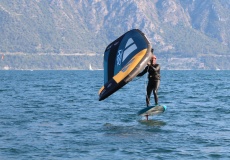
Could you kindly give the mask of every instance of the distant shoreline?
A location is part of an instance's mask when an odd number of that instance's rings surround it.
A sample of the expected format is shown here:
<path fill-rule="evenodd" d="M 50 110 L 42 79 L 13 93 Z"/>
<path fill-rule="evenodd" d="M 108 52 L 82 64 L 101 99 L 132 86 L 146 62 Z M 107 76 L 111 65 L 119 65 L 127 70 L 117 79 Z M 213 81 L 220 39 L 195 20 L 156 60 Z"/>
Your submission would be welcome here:
<path fill-rule="evenodd" d="M 84 54 L 82 53 L 76 53 L 70 54 L 66 53 L 61 54 L 53 53 L 41 53 L 37 54 L 21 53 L 0 53 L 1 57 L 0 62 L 0 70 L 88 70 L 90 63 L 93 70 L 103 70 L 103 54 L 89 53 Z M 230 70 L 229 60 L 230 62 L 230 56 L 226 55 L 219 56 L 215 55 L 204 55 L 197 58 L 191 57 L 159 57 L 157 63 L 161 64 L 161 70 Z"/>

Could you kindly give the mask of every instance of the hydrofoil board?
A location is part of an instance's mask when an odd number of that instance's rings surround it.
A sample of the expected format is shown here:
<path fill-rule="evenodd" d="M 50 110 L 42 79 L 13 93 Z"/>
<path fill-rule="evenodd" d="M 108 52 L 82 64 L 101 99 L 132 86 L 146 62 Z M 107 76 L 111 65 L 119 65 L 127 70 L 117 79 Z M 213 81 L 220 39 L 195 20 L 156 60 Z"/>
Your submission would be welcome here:
<path fill-rule="evenodd" d="M 150 106 L 140 110 L 138 113 L 139 116 L 148 116 L 157 115 L 163 113 L 166 109 L 167 107 L 164 105 L 157 105 L 155 106 Z"/>

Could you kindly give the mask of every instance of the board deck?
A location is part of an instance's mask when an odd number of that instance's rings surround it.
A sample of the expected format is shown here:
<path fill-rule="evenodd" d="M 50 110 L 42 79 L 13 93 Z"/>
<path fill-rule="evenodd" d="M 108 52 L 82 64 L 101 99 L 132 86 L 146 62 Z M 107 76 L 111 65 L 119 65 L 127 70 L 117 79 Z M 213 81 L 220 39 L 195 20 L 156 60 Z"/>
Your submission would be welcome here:
<path fill-rule="evenodd" d="M 157 106 L 153 106 L 147 107 L 145 108 L 140 110 L 138 113 L 139 116 L 146 116 L 157 115 L 164 112 L 165 111 L 167 107 L 164 105 L 155 105 Z"/>

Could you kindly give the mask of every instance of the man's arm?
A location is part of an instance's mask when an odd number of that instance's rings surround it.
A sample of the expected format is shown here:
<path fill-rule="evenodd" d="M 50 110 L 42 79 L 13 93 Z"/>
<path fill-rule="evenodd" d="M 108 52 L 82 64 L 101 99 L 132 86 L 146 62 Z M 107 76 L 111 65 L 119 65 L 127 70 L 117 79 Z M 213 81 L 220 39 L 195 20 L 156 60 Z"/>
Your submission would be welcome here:
<path fill-rule="evenodd" d="M 136 76 L 138 77 L 143 76 L 147 71 L 148 66 L 146 66 L 144 70 L 140 73 Z"/>
<path fill-rule="evenodd" d="M 151 66 L 154 71 L 159 71 L 160 69 L 160 65 L 159 64 L 155 66 Z"/>

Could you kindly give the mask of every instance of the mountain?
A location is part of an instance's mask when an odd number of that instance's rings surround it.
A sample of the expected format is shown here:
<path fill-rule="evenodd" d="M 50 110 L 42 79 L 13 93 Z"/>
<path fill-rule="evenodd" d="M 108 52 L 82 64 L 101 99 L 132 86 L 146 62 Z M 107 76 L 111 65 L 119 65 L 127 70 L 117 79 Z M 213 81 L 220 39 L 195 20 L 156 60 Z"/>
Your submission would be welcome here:
<path fill-rule="evenodd" d="M 153 46 L 158 57 L 162 59 L 177 58 L 195 58 L 199 60 L 199 63 L 204 63 L 209 69 L 214 64 L 224 69 L 229 62 L 230 44 L 230 0 L 126 0 L 113 0 L 109 1 L 101 0 L 36 0 L 31 1 L 23 0 L 17 1 L 1 0 L 0 3 L 0 53 L 12 53 L 16 54 L 21 53 L 31 54 L 50 53 L 60 54 L 89 53 L 102 54 L 106 46 L 111 42 L 127 31 L 134 28 L 138 28 L 146 34 Z"/>

